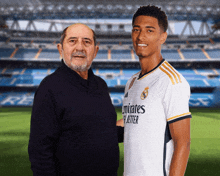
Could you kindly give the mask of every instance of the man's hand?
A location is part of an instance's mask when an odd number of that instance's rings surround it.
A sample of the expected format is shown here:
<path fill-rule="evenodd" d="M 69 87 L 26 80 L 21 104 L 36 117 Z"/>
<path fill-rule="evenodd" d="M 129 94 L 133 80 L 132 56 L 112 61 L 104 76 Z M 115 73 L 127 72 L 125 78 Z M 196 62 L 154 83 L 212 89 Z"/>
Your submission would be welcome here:
<path fill-rule="evenodd" d="M 124 121 L 125 120 L 121 119 L 116 122 L 116 126 L 119 126 L 124 127 Z"/>

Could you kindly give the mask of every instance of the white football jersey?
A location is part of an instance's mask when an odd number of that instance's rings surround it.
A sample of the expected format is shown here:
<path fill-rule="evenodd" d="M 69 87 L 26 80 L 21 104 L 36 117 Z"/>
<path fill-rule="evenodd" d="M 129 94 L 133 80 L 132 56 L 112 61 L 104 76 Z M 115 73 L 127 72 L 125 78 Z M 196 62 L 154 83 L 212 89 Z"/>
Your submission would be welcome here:
<path fill-rule="evenodd" d="M 140 72 L 132 76 L 128 81 L 125 88 L 125 96 L 123 102 L 122 112 L 123 116 L 125 129 L 124 134 L 124 176 L 165 176 L 169 175 L 169 170 L 174 148 L 173 140 L 172 140 L 169 129 L 169 124 L 185 118 L 191 118 L 191 114 L 189 110 L 190 87 L 188 83 L 182 75 L 170 65 L 167 61 L 163 60 L 156 68 L 140 77 L 139 78 Z"/>

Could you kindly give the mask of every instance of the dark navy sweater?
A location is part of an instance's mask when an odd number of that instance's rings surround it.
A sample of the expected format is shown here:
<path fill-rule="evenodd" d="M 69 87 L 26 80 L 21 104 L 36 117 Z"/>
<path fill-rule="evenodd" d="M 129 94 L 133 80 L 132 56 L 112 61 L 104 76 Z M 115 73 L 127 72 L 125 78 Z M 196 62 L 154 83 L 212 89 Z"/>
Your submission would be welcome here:
<path fill-rule="evenodd" d="M 35 94 L 32 111 L 30 137 L 28 149 L 31 166 L 34 176 L 94 176 L 116 176 L 119 163 L 119 152 L 117 131 L 116 124 L 116 113 L 111 101 L 106 84 L 103 79 L 94 75 L 90 68 L 88 80 L 84 80 L 75 72 L 65 65 L 62 60 L 62 65 L 52 74 L 43 79 Z"/>

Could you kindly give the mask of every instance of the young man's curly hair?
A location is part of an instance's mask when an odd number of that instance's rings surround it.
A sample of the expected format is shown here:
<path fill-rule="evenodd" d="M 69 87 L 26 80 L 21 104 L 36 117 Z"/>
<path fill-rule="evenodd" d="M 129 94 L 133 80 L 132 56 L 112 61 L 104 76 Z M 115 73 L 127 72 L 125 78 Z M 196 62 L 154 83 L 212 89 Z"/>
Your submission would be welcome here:
<path fill-rule="evenodd" d="M 158 21 L 158 23 L 162 31 L 166 32 L 168 27 L 168 21 L 167 16 L 164 11 L 160 10 L 162 9 L 155 6 L 147 5 L 149 6 L 142 6 L 137 10 L 133 16 L 132 23 L 132 27 L 134 24 L 134 22 L 137 17 L 142 15 L 147 16 L 153 17 L 157 19 Z"/>

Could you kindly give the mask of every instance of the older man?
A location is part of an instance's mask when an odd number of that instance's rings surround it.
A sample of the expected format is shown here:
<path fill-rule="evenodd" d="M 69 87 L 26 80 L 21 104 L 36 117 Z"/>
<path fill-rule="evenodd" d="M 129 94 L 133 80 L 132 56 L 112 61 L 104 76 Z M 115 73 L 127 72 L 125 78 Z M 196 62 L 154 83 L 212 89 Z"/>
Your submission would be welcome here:
<path fill-rule="evenodd" d="M 119 155 L 118 140 L 116 124 L 116 113 L 109 96 L 107 85 L 102 79 L 94 75 L 90 67 L 98 51 L 96 44 L 95 34 L 88 26 L 81 24 L 74 24 L 65 29 L 61 37 L 61 43 L 57 45 L 59 52 L 63 59 L 62 64 L 54 73 L 48 76 L 42 81 L 35 94 L 34 102 L 32 111 L 30 139 L 28 148 L 32 171 L 34 176 L 53 176 L 57 175 L 68 176 L 89 176 L 93 175 L 98 176 L 116 176 L 119 163 Z"/>

